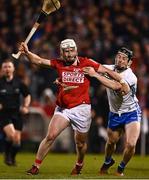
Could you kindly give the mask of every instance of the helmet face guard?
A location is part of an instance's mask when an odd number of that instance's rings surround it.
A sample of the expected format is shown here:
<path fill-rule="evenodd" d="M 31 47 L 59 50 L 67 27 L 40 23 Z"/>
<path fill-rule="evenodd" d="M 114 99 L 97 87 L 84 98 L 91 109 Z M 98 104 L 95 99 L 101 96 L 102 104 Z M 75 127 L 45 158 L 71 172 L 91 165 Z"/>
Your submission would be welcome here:
<path fill-rule="evenodd" d="M 129 61 L 132 60 L 133 54 L 134 53 L 130 50 L 124 47 L 123 47 L 119 49 L 118 52 L 119 54 L 119 52 L 125 54 L 128 58 Z"/>
<path fill-rule="evenodd" d="M 120 67 L 117 65 L 117 61 L 115 58 L 115 66 L 117 70 L 122 71 L 130 67 L 132 63 L 133 53 L 132 51 L 124 47 L 123 47 L 119 49 L 117 53 L 119 53 L 123 54 L 128 58 L 128 62 L 127 67 Z"/>
<path fill-rule="evenodd" d="M 65 62 L 68 66 L 69 65 L 73 64 L 76 59 L 78 54 L 77 51 L 77 47 L 75 41 L 72 39 L 66 39 L 62 41 L 61 40 L 60 47 L 60 53 L 61 57 Z M 72 55 L 72 57 L 65 57 L 65 52 L 64 54 L 65 49 L 69 48 L 67 49 L 72 48 L 73 48 L 75 53 L 75 54 Z"/>
<path fill-rule="evenodd" d="M 72 39 L 66 39 L 62 41 L 61 40 L 60 49 L 61 54 L 63 51 L 63 49 L 70 48 L 75 48 L 76 51 L 77 49 L 77 47 L 75 41 Z"/>

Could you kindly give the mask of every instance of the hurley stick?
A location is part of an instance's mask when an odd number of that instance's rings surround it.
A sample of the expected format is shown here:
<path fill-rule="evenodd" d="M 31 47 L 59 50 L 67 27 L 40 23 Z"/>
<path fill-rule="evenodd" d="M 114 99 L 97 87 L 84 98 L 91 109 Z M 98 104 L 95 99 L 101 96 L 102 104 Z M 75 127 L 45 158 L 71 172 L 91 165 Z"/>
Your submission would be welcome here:
<path fill-rule="evenodd" d="M 38 28 L 40 24 L 41 23 L 42 23 L 45 18 L 51 13 L 59 9 L 60 8 L 60 4 L 59 0 L 44 0 L 42 8 L 40 13 L 30 32 L 24 42 L 26 43 L 24 44 L 28 44 L 28 43 L 34 34 L 35 32 Z M 13 52 L 12 56 L 16 59 L 18 59 L 20 57 L 21 53 L 19 50 L 18 53 L 14 54 Z"/>

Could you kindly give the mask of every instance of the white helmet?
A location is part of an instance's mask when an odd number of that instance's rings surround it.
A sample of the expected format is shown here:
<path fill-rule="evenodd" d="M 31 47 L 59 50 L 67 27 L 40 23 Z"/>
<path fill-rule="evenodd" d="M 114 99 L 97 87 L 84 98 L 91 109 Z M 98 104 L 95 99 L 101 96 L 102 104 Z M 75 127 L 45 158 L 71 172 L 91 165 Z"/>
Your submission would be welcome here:
<path fill-rule="evenodd" d="M 75 41 L 72 39 L 66 39 L 62 41 L 61 40 L 60 47 L 60 48 L 61 53 L 63 49 L 68 48 L 75 48 L 76 51 L 77 49 L 77 47 Z"/>

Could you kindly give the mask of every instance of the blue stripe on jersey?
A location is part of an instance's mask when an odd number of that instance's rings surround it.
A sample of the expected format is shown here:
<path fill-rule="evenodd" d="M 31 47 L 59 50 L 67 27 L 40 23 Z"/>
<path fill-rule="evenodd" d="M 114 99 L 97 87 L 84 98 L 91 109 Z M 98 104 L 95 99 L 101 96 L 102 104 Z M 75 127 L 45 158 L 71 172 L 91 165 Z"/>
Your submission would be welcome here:
<path fill-rule="evenodd" d="M 115 113 L 109 112 L 109 116 L 108 127 L 113 130 L 115 130 L 120 127 L 124 127 L 127 124 L 131 122 L 136 121 L 140 122 L 142 118 L 142 114 L 140 108 L 137 108 L 137 110 L 130 112 L 126 113 L 122 113 L 121 115 Z"/>

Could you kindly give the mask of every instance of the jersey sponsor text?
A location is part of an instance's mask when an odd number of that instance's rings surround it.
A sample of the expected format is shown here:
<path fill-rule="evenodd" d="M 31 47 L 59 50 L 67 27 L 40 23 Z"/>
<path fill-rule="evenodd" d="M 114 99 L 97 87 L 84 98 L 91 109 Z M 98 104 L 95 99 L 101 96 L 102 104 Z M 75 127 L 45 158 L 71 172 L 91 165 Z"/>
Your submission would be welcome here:
<path fill-rule="evenodd" d="M 63 72 L 62 73 L 62 82 L 67 82 L 80 83 L 84 83 L 84 73 L 80 72 L 71 72 L 65 71 Z"/>

